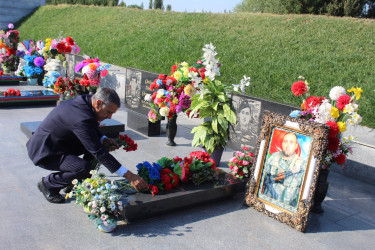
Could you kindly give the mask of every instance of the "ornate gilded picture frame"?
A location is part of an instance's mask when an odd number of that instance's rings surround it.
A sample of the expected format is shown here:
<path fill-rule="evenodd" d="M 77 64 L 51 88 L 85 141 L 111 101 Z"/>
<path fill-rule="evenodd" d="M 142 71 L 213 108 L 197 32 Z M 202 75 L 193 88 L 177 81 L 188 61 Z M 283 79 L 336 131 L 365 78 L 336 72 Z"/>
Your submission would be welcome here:
<path fill-rule="evenodd" d="M 254 167 L 252 168 L 245 199 L 247 205 L 276 219 L 304 233 L 306 227 L 319 173 L 319 169 L 326 146 L 329 129 L 326 125 L 267 111 L 265 111 L 263 117 L 259 139 L 257 145 Z"/>

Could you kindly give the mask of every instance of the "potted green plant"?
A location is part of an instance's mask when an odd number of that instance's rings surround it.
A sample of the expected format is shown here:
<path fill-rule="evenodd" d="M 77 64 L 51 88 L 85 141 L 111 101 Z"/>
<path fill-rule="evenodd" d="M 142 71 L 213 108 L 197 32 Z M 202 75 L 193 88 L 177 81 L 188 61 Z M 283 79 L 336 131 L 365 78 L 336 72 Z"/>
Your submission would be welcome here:
<path fill-rule="evenodd" d="M 197 146 L 201 145 L 211 156 L 219 166 L 221 155 L 228 141 L 229 124 L 236 124 L 236 117 L 231 104 L 231 100 L 227 95 L 227 86 L 217 80 L 213 81 L 208 80 L 202 89 L 201 92 L 193 96 L 191 104 L 189 118 L 199 113 L 199 118 L 204 119 L 204 122 L 198 126 L 192 129 L 191 133 L 194 133 L 194 137 L 192 142 L 192 146 Z M 219 162 L 216 161 L 213 156 L 215 150 L 219 152 Z"/>

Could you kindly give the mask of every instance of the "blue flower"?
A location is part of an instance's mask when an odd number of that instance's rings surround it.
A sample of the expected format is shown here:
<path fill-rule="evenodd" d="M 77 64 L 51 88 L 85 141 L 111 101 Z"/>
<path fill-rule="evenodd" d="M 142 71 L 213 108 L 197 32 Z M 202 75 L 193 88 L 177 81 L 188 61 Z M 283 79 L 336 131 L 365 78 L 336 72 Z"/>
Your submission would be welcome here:
<path fill-rule="evenodd" d="M 293 110 L 290 114 L 289 116 L 292 117 L 296 118 L 300 117 L 301 113 L 301 111 L 297 110 Z"/>
<path fill-rule="evenodd" d="M 26 77 L 30 78 L 34 76 L 34 72 L 35 73 L 33 68 L 29 66 L 25 65 L 24 69 Z"/>
<path fill-rule="evenodd" d="M 160 180 L 160 175 L 159 171 L 161 168 L 159 164 L 153 163 L 151 166 L 151 164 L 147 162 L 148 163 L 147 166 L 146 166 L 149 173 L 149 178 L 154 181 L 156 181 Z"/>
<path fill-rule="evenodd" d="M 143 167 L 143 163 L 140 163 L 136 165 L 136 167 L 138 171 L 139 172 Z"/>
<path fill-rule="evenodd" d="M 158 170 L 158 171 L 162 170 L 162 167 L 157 163 L 153 162 L 152 165 L 152 166 Z"/>
<path fill-rule="evenodd" d="M 25 55 L 24 58 L 25 61 L 31 63 L 33 62 L 33 58 L 29 55 Z"/>
<path fill-rule="evenodd" d="M 57 81 L 57 78 L 61 76 L 60 73 L 56 71 L 52 71 L 50 74 L 51 79 L 52 78 L 55 78 Z"/>
<path fill-rule="evenodd" d="M 36 74 L 40 75 L 43 71 L 43 69 L 39 67 L 35 67 L 34 71 L 35 71 Z"/>

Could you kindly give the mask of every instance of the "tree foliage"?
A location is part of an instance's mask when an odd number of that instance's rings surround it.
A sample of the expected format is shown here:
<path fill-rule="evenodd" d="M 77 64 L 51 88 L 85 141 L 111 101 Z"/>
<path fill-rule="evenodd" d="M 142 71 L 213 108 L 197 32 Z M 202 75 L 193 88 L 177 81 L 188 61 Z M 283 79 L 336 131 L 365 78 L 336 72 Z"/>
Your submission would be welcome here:
<path fill-rule="evenodd" d="M 257 12 L 266 13 L 289 14 L 327 14 L 337 16 L 363 17 L 362 16 L 370 17 L 375 15 L 375 0 L 244 0 L 234 8 L 236 12 Z"/>
<path fill-rule="evenodd" d="M 154 0 L 154 9 L 162 9 L 163 11 L 164 7 L 163 4 L 163 0 Z"/>
<path fill-rule="evenodd" d="M 47 0 L 46 3 L 47 4 L 57 5 L 58 4 L 71 4 L 88 5 L 107 6 L 118 6 L 119 2 L 119 0 Z"/>

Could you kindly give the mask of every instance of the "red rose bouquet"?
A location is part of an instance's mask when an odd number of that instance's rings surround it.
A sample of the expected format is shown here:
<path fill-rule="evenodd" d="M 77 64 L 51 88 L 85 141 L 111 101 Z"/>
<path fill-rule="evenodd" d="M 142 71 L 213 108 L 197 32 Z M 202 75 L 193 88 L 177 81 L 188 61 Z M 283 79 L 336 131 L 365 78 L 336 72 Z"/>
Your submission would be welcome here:
<path fill-rule="evenodd" d="M 66 96 L 65 97 L 65 98 L 69 99 L 79 95 L 83 93 L 82 92 L 79 82 L 79 80 L 77 79 L 72 80 L 69 78 L 58 77 L 53 87 L 55 93 L 58 94 Z"/>
<path fill-rule="evenodd" d="M 132 138 L 126 135 L 127 134 L 121 135 L 121 133 L 117 139 L 117 143 L 122 146 L 123 146 L 123 150 L 125 150 L 127 152 L 132 151 L 136 151 L 138 147 L 138 145 L 131 139 Z"/>
<path fill-rule="evenodd" d="M 70 37 L 63 38 L 61 34 L 60 34 L 58 38 L 56 39 L 47 38 L 44 44 L 41 40 L 37 44 L 37 48 L 42 51 L 40 52 L 46 60 L 51 59 L 58 59 L 63 62 L 66 60 L 66 55 L 67 53 L 74 54 L 79 54 L 80 50 L 80 48 L 75 41 Z"/>
<path fill-rule="evenodd" d="M 300 77 L 299 81 L 293 84 L 291 90 L 295 96 L 302 96 L 303 100 L 301 106 L 301 110 L 294 110 L 289 116 L 302 118 L 307 120 L 325 124 L 330 127 L 328 143 L 323 161 L 322 168 L 325 169 L 329 168 L 333 163 L 337 163 L 339 165 L 343 165 L 346 161 L 348 154 L 352 152 L 351 144 L 354 138 L 351 136 L 343 137 L 342 134 L 346 129 L 347 126 L 360 124 L 362 118 L 358 113 L 359 106 L 356 102 L 360 99 L 363 89 L 354 87 L 348 90 L 340 86 L 336 86 L 331 89 L 329 94 L 329 98 L 325 97 L 310 96 L 308 82 L 302 77 Z"/>
<path fill-rule="evenodd" d="M 12 88 L 8 89 L 9 90 L 3 92 L 3 96 L 5 97 L 12 96 L 21 96 L 20 90 L 18 89 L 13 89 Z"/>
<path fill-rule="evenodd" d="M 190 153 L 189 157 L 182 158 L 178 157 L 172 158 L 162 157 L 155 163 L 144 162 L 137 165 L 138 173 L 149 185 L 149 190 L 153 195 L 157 194 L 161 190 L 169 191 L 178 186 L 179 182 L 186 183 L 191 182 L 197 185 L 207 181 L 212 181 L 217 179 L 220 171 L 216 168 L 215 163 L 210 157 L 208 153 L 200 151 L 197 151 Z"/>

